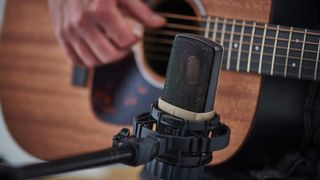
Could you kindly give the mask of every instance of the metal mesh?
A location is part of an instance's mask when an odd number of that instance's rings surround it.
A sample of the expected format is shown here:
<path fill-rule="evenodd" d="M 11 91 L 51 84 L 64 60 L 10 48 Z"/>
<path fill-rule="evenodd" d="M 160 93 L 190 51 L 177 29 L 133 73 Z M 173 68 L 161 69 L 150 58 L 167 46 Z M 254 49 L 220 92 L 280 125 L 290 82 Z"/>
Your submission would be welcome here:
<path fill-rule="evenodd" d="M 208 44 L 192 39 L 183 36 L 179 36 L 174 42 L 170 58 L 166 76 L 166 80 L 162 97 L 164 101 L 176 106 L 190 111 L 199 113 L 204 112 L 209 85 L 210 77 L 213 64 L 214 51 Z"/>

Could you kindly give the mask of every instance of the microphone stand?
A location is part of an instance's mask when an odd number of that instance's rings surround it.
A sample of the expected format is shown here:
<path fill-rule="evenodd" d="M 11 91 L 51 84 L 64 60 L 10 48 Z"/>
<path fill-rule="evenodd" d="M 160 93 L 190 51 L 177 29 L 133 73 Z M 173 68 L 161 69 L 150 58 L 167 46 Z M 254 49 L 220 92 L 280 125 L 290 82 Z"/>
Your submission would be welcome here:
<path fill-rule="evenodd" d="M 193 180 L 201 177 L 204 165 L 212 161 L 212 152 L 224 148 L 229 144 L 230 130 L 226 125 L 220 123 L 220 119 L 217 114 L 213 119 L 206 122 L 194 122 L 177 118 L 166 113 L 157 108 L 156 103 L 152 105 L 150 114 L 146 113 L 139 116 L 134 119 L 133 128 L 133 135 L 130 135 L 130 129 L 124 128 L 117 134 L 113 138 L 113 147 L 98 151 L 62 159 L 55 160 L 47 162 L 29 165 L 17 168 L 0 165 L 0 179 L 13 180 L 20 180 L 51 175 L 89 168 L 112 165 L 118 163 L 123 163 L 130 166 L 137 166 L 146 164 L 146 169 L 153 175 L 162 179 L 172 180 L 177 178 Z M 211 137 L 201 136 L 184 136 L 186 132 L 190 133 L 190 131 L 201 131 L 212 132 Z M 159 133 L 164 127 L 167 131 L 174 132 L 175 135 Z M 175 157 L 170 157 L 171 151 L 178 152 L 179 155 Z"/>
<path fill-rule="evenodd" d="M 0 179 L 13 180 L 20 180 L 39 177 L 57 174 L 64 173 L 72 171 L 96 167 L 112 165 L 118 163 L 122 163 L 127 164 L 132 166 L 136 166 L 144 164 L 148 162 L 153 159 L 156 154 L 156 151 L 149 151 L 156 148 L 156 141 L 151 140 L 148 138 L 138 139 L 133 137 L 129 137 L 130 133 L 129 129 L 123 128 L 118 134 L 113 137 L 113 147 L 98 151 L 80 155 L 61 159 L 55 160 L 48 162 L 34 164 L 21 167 L 17 168 L 1 165 L 0 166 Z"/>
<path fill-rule="evenodd" d="M 3 173 L 0 179 L 4 179 L 15 180 L 34 178 L 44 176 L 52 175 L 60 173 L 63 173 L 71 171 L 100 166 L 104 166 L 109 165 L 116 163 L 130 161 L 133 156 L 133 148 L 129 146 L 123 146 L 116 148 L 107 148 L 107 149 L 82 155 L 52 161 L 48 162 L 30 165 L 25 166 L 18 168 L 9 168 L 3 169 L 4 172 L 1 172 L 1 167 L 0 169 L 0 173 Z"/>

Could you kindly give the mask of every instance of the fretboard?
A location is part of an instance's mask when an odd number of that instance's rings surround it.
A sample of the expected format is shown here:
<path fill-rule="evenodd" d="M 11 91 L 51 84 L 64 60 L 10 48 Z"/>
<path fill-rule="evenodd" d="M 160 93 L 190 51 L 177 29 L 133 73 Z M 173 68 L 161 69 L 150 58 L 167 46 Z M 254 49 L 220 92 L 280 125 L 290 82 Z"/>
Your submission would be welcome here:
<path fill-rule="evenodd" d="M 320 32 L 312 30 L 290 27 L 269 24 L 259 23 L 248 21 L 228 19 L 215 17 L 207 17 L 205 22 L 204 20 L 202 24 L 201 31 L 205 37 L 209 38 L 219 43 L 224 47 L 223 64 L 223 68 L 229 70 L 242 71 L 267 75 L 287 77 L 312 80 L 320 80 L 319 62 L 320 60 Z"/>

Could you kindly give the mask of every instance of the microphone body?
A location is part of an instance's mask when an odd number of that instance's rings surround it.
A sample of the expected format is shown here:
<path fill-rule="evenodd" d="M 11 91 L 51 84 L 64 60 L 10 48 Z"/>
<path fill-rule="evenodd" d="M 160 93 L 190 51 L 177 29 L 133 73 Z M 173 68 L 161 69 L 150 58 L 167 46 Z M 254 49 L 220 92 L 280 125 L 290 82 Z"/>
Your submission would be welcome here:
<path fill-rule="evenodd" d="M 201 113 L 213 111 L 218 80 L 221 67 L 221 61 L 223 49 L 222 46 L 208 39 L 201 36 L 183 34 L 181 35 L 177 35 L 174 40 L 171 53 L 167 70 L 165 83 L 162 98 L 166 102 L 185 110 L 191 111 L 195 113 Z"/>

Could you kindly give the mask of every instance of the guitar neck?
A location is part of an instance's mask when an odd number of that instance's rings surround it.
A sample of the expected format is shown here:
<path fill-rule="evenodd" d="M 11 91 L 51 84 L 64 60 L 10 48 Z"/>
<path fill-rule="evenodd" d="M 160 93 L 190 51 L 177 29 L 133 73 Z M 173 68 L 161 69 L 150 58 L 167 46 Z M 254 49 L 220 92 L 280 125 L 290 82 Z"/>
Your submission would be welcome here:
<path fill-rule="evenodd" d="M 204 36 L 218 42 L 224 47 L 223 64 L 223 68 L 228 70 L 243 71 L 250 73 L 257 73 L 259 74 L 294 78 L 312 80 L 320 80 L 319 64 L 320 44 L 320 32 L 306 29 L 296 28 L 277 25 L 268 24 L 239 20 L 214 17 L 208 16 L 202 24 L 202 30 L 204 30 Z"/>

